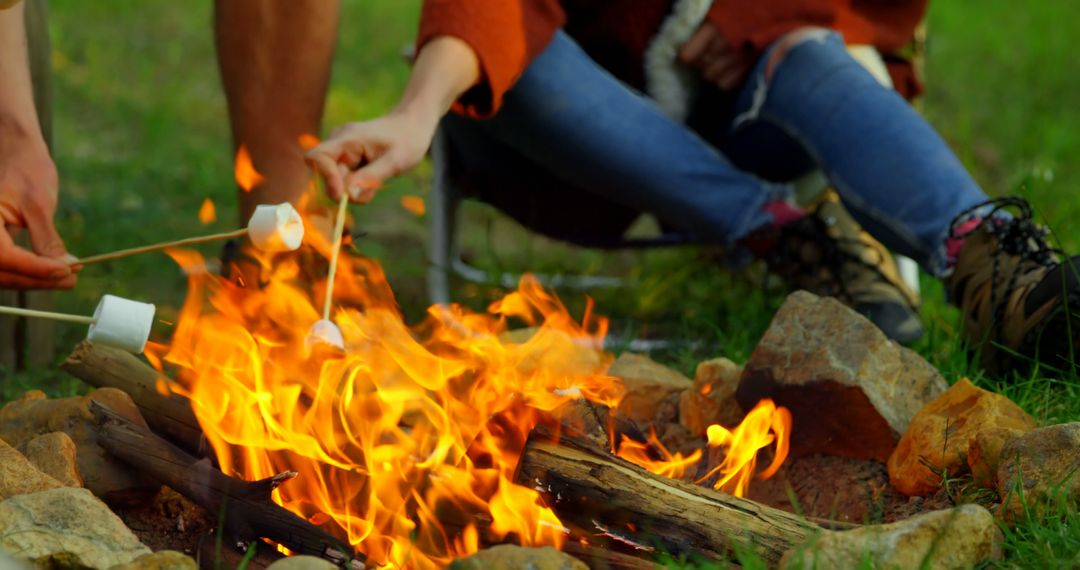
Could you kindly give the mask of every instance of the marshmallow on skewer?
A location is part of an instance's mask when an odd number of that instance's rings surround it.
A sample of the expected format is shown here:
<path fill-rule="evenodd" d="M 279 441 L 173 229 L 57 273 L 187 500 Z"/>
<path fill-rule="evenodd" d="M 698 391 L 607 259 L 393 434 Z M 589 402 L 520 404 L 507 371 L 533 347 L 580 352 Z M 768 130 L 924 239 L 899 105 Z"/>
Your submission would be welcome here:
<path fill-rule="evenodd" d="M 333 236 L 334 238 L 328 272 L 327 288 L 325 294 L 322 318 L 314 324 L 305 340 L 309 352 L 315 344 L 324 343 L 344 350 L 344 341 L 342 333 L 335 323 L 330 320 L 334 287 L 344 228 L 345 217 L 349 194 L 343 193 L 339 202 Z"/>
<path fill-rule="evenodd" d="M 344 350 L 345 345 L 342 333 L 337 325 L 331 321 L 326 319 L 319 319 L 312 327 L 305 341 L 306 346 L 309 352 L 315 346 L 319 344 L 325 344 Z"/>
<path fill-rule="evenodd" d="M 247 229 L 249 238 L 255 246 L 261 250 L 273 252 L 284 251 L 293 251 L 300 247 L 304 236 L 304 226 L 301 216 L 291 204 L 287 202 L 282 204 L 272 205 L 259 205 L 249 220 Z"/>
<path fill-rule="evenodd" d="M 111 295 L 104 295 L 98 305 L 93 316 L 94 322 L 90 324 L 88 335 L 90 341 L 115 347 L 137 354 L 142 353 L 149 338 L 155 312 L 155 305 L 131 300 Z"/>
<path fill-rule="evenodd" d="M 88 340 L 98 343 L 111 346 L 135 353 L 143 352 L 151 331 L 155 309 L 154 305 L 130 300 L 106 294 L 99 303 L 93 316 L 87 316 L 43 311 L 18 307 L 0 306 L 0 314 L 4 314 L 85 324 L 89 325 Z"/>
<path fill-rule="evenodd" d="M 283 203 L 275 205 L 259 205 L 250 219 L 247 227 L 229 232 L 219 233 L 142 246 L 81 258 L 76 258 L 69 261 L 69 265 L 88 265 L 156 251 L 248 236 L 256 247 L 262 250 L 272 252 L 291 251 L 300 247 L 304 236 L 304 226 L 300 215 L 290 203 Z"/>

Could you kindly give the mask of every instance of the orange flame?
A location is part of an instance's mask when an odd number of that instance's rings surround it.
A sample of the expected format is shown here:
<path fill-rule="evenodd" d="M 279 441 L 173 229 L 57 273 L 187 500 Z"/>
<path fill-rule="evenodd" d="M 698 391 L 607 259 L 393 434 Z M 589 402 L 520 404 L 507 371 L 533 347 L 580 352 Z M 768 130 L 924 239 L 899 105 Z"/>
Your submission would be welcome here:
<path fill-rule="evenodd" d="M 311 149 L 320 144 L 320 140 L 317 136 L 308 133 L 304 133 L 298 136 L 298 143 L 301 148 L 306 151 Z"/>
<path fill-rule="evenodd" d="M 770 400 L 766 399 L 759 402 L 733 432 L 719 425 L 710 425 L 707 431 L 708 445 L 724 458 L 697 482 L 704 482 L 715 476 L 719 476 L 713 487 L 739 497 L 745 496 L 751 479 L 755 473 L 758 453 L 775 443 L 774 457 L 769 467 L 757 474 L 758 478 L 767 479 L 774 475 L 788 455 L 791 424 L 791 414 L 786 408 L 778 407 Z M 650 433 L 646 443 L 638 442 L 623 436 L 617 455 L 654 473 L 673 478 L 680 478 L 695 472 L 702 455 L 700 450 L 696 450 L 688 456 L 669 452 L 656 437 L 655 433 Z M 654 453 L 660 455 L 659 459 L 654 458 Z"/>
<path fill-rule="evenodd" d="M 260 173 L 256 171 L 249 153 L 245 145 L 240 145 L 238 149 L 235 161 L 235 178 L 237 183 L 245 192 L 249 192 L 254 188 L 262 184 L 265 179 Z"/>
<path fill-rule="evenodd" d="M 651 431 L 646 443 L 639 442 L 628 437 L 624 434 L 618 450 L 617 455 L 654 473 L 671 478 L 682 479 L 690 469 L 696 467 L 701 458 L 701 450 L 695 450 L 688 456 L 684 456 L 680 453 L 671 453 L 659 440 L 656 436 L 655 431 Z M 650 450 L 655 450 L 661 455 L 661 459 L 653 459 Z"/>
<path fill-rule="evenodd" d="M 409 195 L 401 197 L 401 203 L 402 207 L 414 215 L 419 217 L 424 215 L 426 210 L 425 203 L 421 197 L 413 195 Z"/>
<path fill-rule="evenodd" d="M 776 406 L 771 399 L 761 400 L 734 431 L 730 431 L 719 425 L 711 425 L 707 430 L 708 446 L 725 449 L 724 460 L 701 479 L 708 479 L 714 475 L 720 476 L 713 486 L 737 496 L 744 496 L 756 466 L 758 452 L 775 443 L 774 459 L 767 468 L 757 475 L 760 479 L 767 479 L 774 475 L 788 455 L 791 424 L 791 413 L 785 408 Z"/>
<path fill-rule="evenodd" d="M 208 225 L 216 221 L 216 208 L 214 203 L 208 196 L 203 202 L 198 213 L 198 219 L 202 225 Z"/>
<path fill-rule="evenodd" d="M 371 259 L 341 256 L 335 284 L 335 321 L 344 336 L 345 350 L 304 342 L 319 317 L 326 277 L 310 267 L 330 255 L 331 237 L 311 230 L 297 256 L 264 260 L 260 288 L 246 288 L 203 271 L 189 271 L 189 289 L 170 345 L 150 344 L 146 356 L 161 371 L 171 370 L 177 380 L 163 387 L 187 396 L 223 472 L 253 481 L 290 469 L 300 476 L 275 490 L 274 501 L 347 541 L 377 567 L 439 568 L 494 541 L 513 540 L 522 544 L 561 546 L 568 532 L 535 489 L 513 483 L 516 469 L 530 431 L 541 422 L 556 426 L 569 401 L 580 398 L 615 407 L 624 393 L 620 381 L 605 374 L 613 358 L 601 349 L 608 323 L 588 306 L 581 320 L 574 320 L 560 301 L 527 275 L 516 289 L 480 314 L 455 305 L 430 307 L 425 321 L 411 328 L 404 323 L 382 269 Z M 700 450 L 686 457 L 666 451 L 653 434 L 645 445 L 625 440 L 619 453 L 642 462 L 659 450 L 653 469 L 672 477 L 695 476 Z M 515 342 L 502 335 L 515 320 L 537 328 L 529 339 Z M 205 262 L 196 251 L 169 251 L 182 268 L 200 268 Z"/>
<path fill-rule="evenodd" d="M 520 288 L 478 315 L 456 306 L 430 308 L 427 320 L 413 329 L 405 326 L 380 267 L 369 259 L 341 258 L 335 292 L 336 321 L 345 339 L 346 351 L 304 345 L 309 328 L 320 318 L 316 293 L 326 287 L 310 282 L 298 260 L 329 253 L 329 239 L 313 231 L 299 256 L 268 267 L 267 285 L 260 289 L 246 289 L 201 271 L 190 273 L 188 295 L 167 352 L 153 345 L 148 356 L 178 370 L 173 390 L 187 395 L 223 471 L 251 481 L 290 469 L 301 475 L 275 491 L 274 501 L 343 537 L 376 564 L 435 569 L 476 550 L 482 542 L 511 538 L 523 544 L 560 546 L 566 531 L 536 490 L 512 483 L 518 458 L 532 429 L 577 396 L 614 406 L 621 397 L 621 383 L 605 374 L 612 358 L 600 350 L 607 322 L 589 313 L 580 323 L 573 320 L 561 303 L 531 278 L 523 278 Z M 512 317 L 540 327 L 527 342 L 511 343 L 498 339 Z M 204 263 L 196 252 L 176 251 L 170 253 L 183 268 Z"/>

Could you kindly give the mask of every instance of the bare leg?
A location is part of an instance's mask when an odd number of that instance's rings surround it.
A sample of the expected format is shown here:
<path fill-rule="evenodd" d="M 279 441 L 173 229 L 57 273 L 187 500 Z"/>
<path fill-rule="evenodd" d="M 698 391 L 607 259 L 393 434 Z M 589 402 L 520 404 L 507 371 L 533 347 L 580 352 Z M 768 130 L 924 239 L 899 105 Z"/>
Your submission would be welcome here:
<path fill-rule="evenodd" d="M 296 201 L 302 194 L 310 177 L 298 141 L 301 134 L 318 134 L 323 111 L 339 17 L 339 0 L 216 0 L 215 5 L 215 34 L 219 64 L 228 106 L 235 147 L 246 144 L 256 168 L 265 178 L 265 182 L 250 192 L 240 192 L 239 203 L 240 222 L 244 224 L 257 204 Z"/>

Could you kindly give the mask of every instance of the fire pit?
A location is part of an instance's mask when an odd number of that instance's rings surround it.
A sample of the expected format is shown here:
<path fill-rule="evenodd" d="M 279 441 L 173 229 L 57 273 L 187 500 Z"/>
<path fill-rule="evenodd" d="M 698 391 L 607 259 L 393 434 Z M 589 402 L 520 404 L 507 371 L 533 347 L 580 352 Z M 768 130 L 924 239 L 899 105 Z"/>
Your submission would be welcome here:
<path fill-rule="evenodd" d="M 404 323 L 379 265 L 368 258 L 340 257 L 331 318 L 342 333 L 343 347 L 306 342 L 311 326 L 324 317 L 326 278 L 312 279 L 307 260 L 328 258 L 334 240 L 310 231 L 300 253 L 274 256 L 268 281 L 247 288 L 202 271 L 189 270 L 189 293 L 169 345 L 149 343 L 143 360 L 117 349 L 83 343 L 63 367 L 100 390 L 85 398 L 53 401 L 34 396 L 0 410 L 0 437 L 24 450 L 38 433 L 63 432 L 73 440 L 75 479 L 106 501 L 148 543 L 197 553 L 201 563 L 249 557 L 248 568 L 261 567 L 284 555 L 315 555 L 343 568 L 439 568 L 500 544 L 557 548 L 595 567 L 650 568 L 664 555 L 724 562 L 737 555 L 786 564 L 837 562 L 839 553 L 865 548 L 889 532 L 931 539 L 871 552 L 879 562 L 905 566 L 904 557 L 921 552 L 946 568 L 992 558 L 1001 540 L 990 512 L 974 505 L 908 518 L 961 502 L 945 482 L 978 471 L 988 504 L 1004 501 L 1011 478 L 1001 449 L 1036 426 L 1018 407 L 962 381 L 950 389 L 939 373 L 914 353 L 887 340 L 869 322 L 834 301 L 796 292 L 785 304 L 749 361 L 742 366 L 722 359 L 702 363 L 693 380 L 637 354 L 614 357 L 602 350 L 608 322 L 590 309 L 578 321 L 531 277 L 481 314 L 457 306 L 433 307 L 419 326 Z M 161 504 L 160 484 L 175 505 L 156 518 L 181 522 L 165 533 L 147 520 L 146 504 Z M 170 254 L 185 270 L 204 266 L 198 254 L 176 250 Z M 959 541 L 941 554 L 925 550 L 938 539 Z M 953 438 L 942 447 L 933 435 L 940 431 Z M 530 328 L 511 332 L 513 322 Z"/>

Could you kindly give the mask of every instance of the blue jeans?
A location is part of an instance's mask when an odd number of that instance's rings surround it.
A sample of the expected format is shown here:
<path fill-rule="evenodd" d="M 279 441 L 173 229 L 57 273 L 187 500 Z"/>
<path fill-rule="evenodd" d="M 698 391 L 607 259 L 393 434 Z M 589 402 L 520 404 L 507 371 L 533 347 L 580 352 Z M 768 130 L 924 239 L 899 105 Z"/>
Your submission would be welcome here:
<path fill-rule="evenodd" d="M 560 31 L 505 96 L 504 105 L 493 118 L 479 122 L 449 115 L 443 125 L 465 168 L 489 169 L 503 180 L 502 192 L 543 192 L 561 183 L 560 200 L 570 192 L 599 196 L 628 210 L 652 213 L 664 222 L 698 238 L 731 244 L 774 221 L 763 205 L 790 196 L 789 186 L 768 181 L 735 166 L 717 147 L 743 142 L 738 152 L 777 162 L 809 157 L 825 173 L 854 216 L 888 248 L 913 258 L 934 274 L 945 274 L 944 242 L 951 220 L 965 209 L 988 199 L 940 137 L 897 93 L 883 87 L 848 54 L 839 36 L 833 33 L 790 47 L 767 80 L 765 74 L 766 53 L 738 95 L 733 123 L 721 133 L 698 133 L 666 117 L 656 106 L 601 68 L 569 37 Z M 764 128 L 770 136 L 755 136 Z"/>

